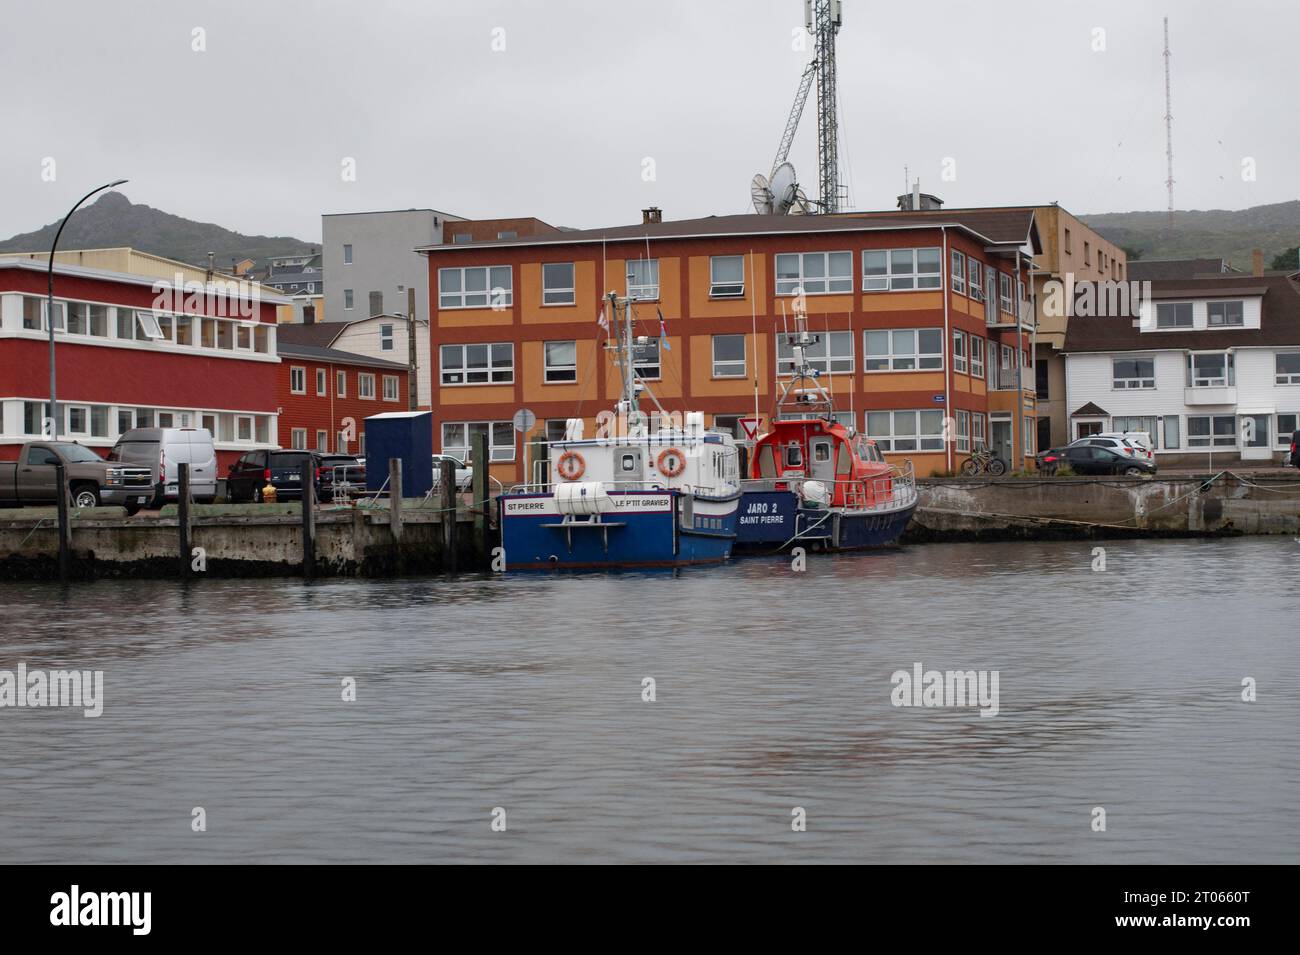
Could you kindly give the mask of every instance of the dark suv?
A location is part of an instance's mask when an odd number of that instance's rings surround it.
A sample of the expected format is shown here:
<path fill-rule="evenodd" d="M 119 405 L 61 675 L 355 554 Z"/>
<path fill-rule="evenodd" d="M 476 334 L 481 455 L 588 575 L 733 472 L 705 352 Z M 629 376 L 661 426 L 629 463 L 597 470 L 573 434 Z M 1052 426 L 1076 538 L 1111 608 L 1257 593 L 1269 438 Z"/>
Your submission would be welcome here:
<path fill-rule="evenodd" d="M 263 488 L 269 484 L 277 490 L 277 500 L 300 500 L 302 492 L 302 477 L 304 470 L 314 475 L 320 456 L 315 452 L 300 450 L 260 450 L 246 453 L 230 467 L 227 479 L 227 498 L 231 503 L 250 502 L 260 503 L 263 499 Z"/>

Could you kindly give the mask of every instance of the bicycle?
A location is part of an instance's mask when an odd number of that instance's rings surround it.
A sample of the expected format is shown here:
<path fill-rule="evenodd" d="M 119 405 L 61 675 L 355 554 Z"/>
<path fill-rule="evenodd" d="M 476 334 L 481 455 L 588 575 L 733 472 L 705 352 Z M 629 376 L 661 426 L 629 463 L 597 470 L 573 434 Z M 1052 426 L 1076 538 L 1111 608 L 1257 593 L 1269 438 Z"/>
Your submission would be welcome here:
<path fill-rule="evenodd" d="M 971 455 L 961 466 L 961 473 L 965 476 L 974 476 L 984 472 L 994 476 L 1000 476 L 1006 472 L 1007 464 L 1001 459 L 993 456 L 991 451 L 986 448 L 978 448 Z"/>

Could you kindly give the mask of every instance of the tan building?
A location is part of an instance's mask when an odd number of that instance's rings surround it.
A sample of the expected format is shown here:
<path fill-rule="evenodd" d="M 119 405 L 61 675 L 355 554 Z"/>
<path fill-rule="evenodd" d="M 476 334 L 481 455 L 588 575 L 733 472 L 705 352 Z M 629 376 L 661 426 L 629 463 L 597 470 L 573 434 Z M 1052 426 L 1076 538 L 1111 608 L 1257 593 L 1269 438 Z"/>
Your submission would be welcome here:
<path fill-rule="evenodd" d="M 1062 352 L 1066 336 L 1068 316 L 1048 306 L 1051 301 L 1073 300 L 1073 281 L 1125 281 L 1129 279 L 1126 255 L 1123 249 L 1105 239 L 1062 207 L 1054 204 L 1033 208 L 1042 244 L 1042 252 L 1034 256 L 1034 266 L 1031 273 L 1036 311 L 1035 369 L 1038 416 L 1038 447 L 1043 450 L 1070 441 L 1069 417 L 1074 409 L 1067 408 L 1065 362 Z M 1054 297 L 1050 295 L 1051 283 L 1062 283 L 1062 292 Z"/>

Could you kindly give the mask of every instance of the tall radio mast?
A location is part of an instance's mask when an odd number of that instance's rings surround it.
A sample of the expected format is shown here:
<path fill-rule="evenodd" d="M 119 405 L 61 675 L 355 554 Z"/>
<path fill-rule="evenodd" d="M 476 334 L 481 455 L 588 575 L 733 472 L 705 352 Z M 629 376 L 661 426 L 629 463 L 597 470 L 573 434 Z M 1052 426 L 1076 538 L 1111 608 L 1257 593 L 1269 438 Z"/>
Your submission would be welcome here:
<path fill-rule="evenodd" d="M 805 0 L 806 28 L 815 39 L 815 61 L 818 67 L 816 75 L 819 152 L 819 212 L 836 214 L 840 207 L 840 194 L 838 156 L 838 136 L 835 37 L 842 22 L 841 0 Z"/>
<path fill-rule="evenodd" d="M 1170 59 L 1168 17 L 1163 19 L 1164 31 L 1164 59 L 1166 110 L 1165 118 L 1166 138 L 1167 176 L 1166 182 L 1168 197 L 1168 228 L 1172 231 L 1174 223 L 1174 206 L 1173 189 L 1174 185 L 1173 168 L 1172 133 L 1171 85 L 1170 76 Z"/>

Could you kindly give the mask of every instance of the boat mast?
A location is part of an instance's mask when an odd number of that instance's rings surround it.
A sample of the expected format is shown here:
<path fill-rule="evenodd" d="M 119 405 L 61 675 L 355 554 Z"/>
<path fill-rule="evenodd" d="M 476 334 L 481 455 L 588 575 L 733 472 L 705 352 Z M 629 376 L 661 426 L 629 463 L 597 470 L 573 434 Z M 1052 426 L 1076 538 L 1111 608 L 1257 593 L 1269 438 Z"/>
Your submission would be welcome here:
<path fill-rule="evenodd" d="M 812 366 L 807 354 L 808 349 L 820 341 L 820 337 L 809 332 L 807 328 L 806 306 L 803 299 L 802 289 L 797 289 L 794 301 L 794 331 L 785 333 L 786 342 L 791 347 L 792 369 L 788 380 L 784 383 L 776 405 L 776 416 L 778 420 L 783 409 L 788 405 L 799 414 L 825 418 L 830 421 L 833 416 L 833 400 L 818 379 L 820 373 Z M 829 375 L 829 351 L 828 347 L 827 370 Z"/>

